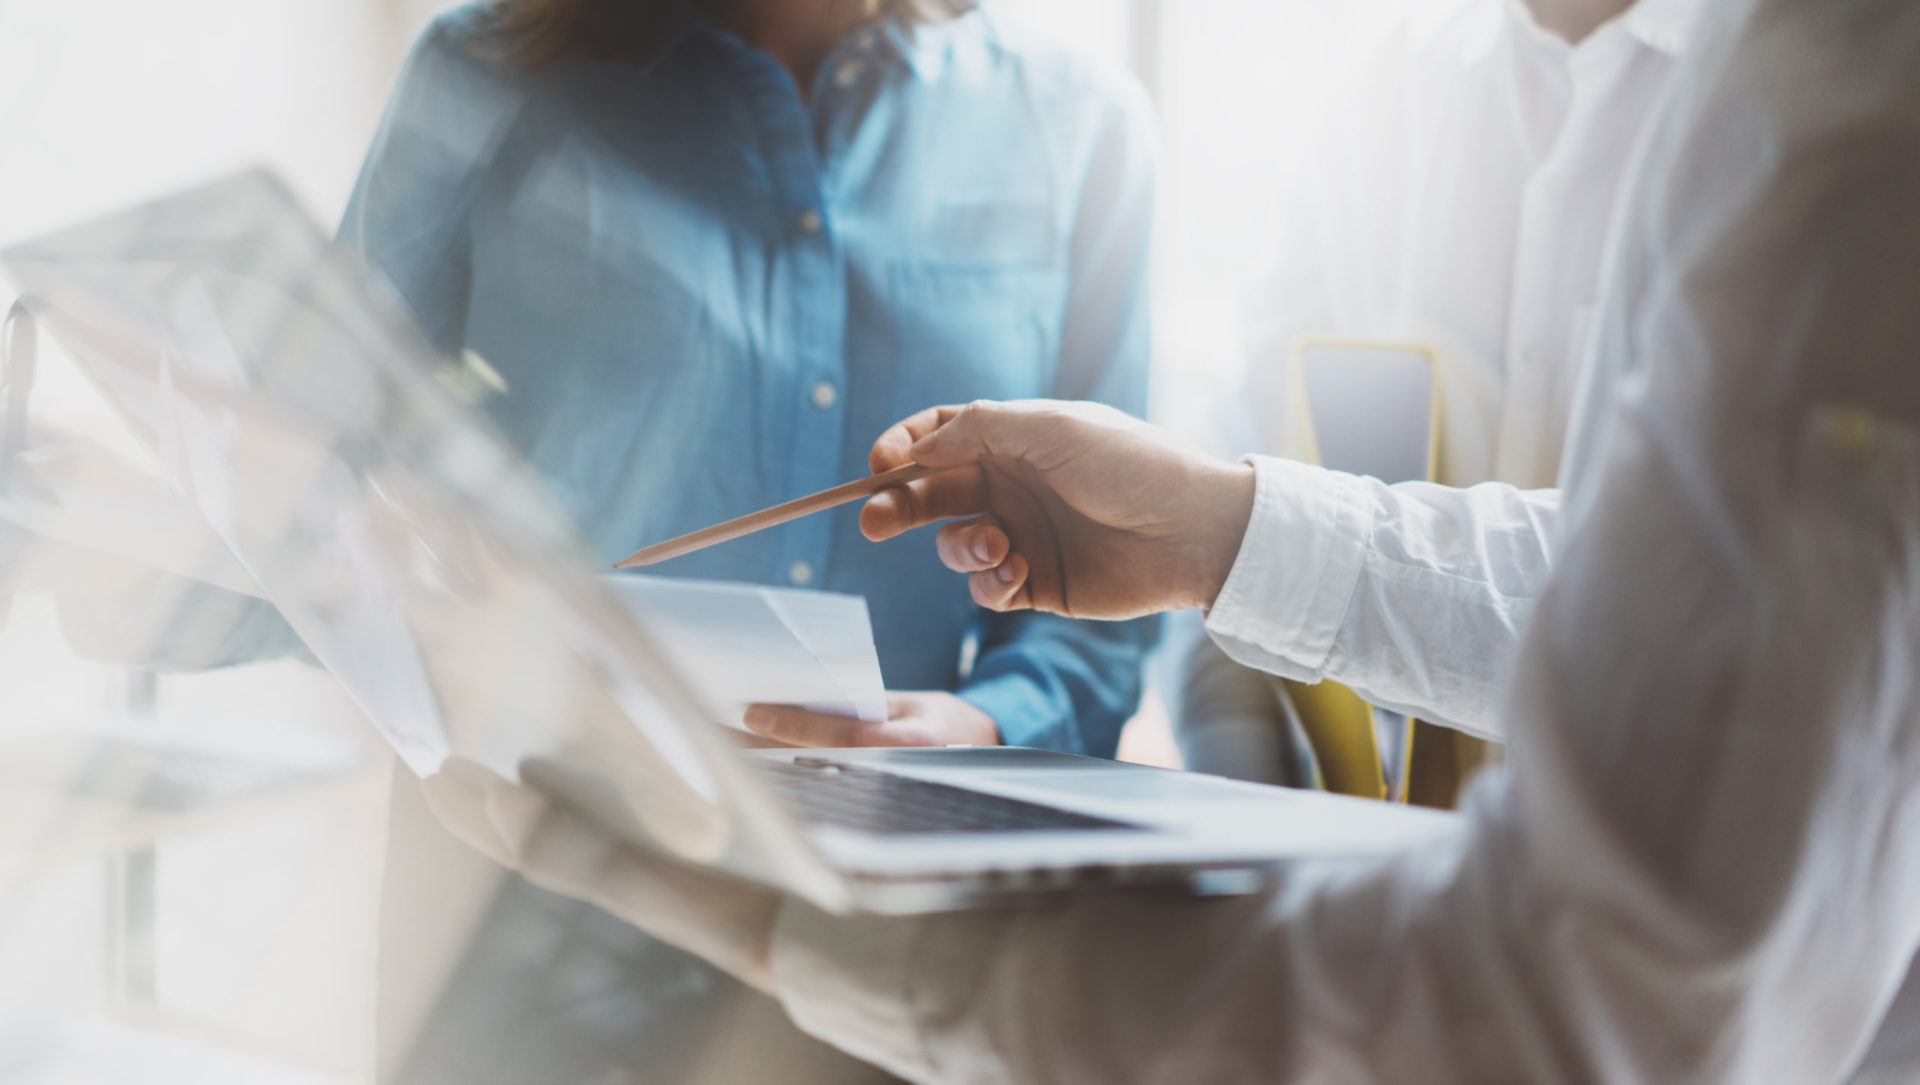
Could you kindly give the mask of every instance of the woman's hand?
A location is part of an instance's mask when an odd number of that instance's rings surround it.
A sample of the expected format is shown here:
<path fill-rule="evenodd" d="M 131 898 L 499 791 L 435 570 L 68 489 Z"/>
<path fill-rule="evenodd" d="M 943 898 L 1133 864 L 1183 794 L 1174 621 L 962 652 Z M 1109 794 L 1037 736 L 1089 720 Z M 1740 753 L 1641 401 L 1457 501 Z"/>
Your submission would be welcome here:
<path fill-rule="evenodd" d="M 1000 745 L 1001 738 L 995 721 L 984 712 L 949 692 L 905 692 L 888 694 L 888 720 L 877 722 L 790 706 L 756 705 L 748 709 L 744 721 L 751 732 L 780 745 L 819 748 L 886 746 Z"/>
<path fill-rule="evenodd" d="M 1254 502 L 1253 468 L 1225 463 L 1177 441 L 1164 431 L 1109 408 L 1083 403 L 1028 401 L 932 408 L 890 428 L 875 444 L 869 460 L 875 473 L 913 462 L 950 470 L 870 498 L 860 517 L 863 534 L 876 542 L 941 519 L 969 517 L 939 530 L 939 554 L 948 568 L 968 574 L 974 601 L 996 611 L 1035 609 L 1084 618 L 1123 619 L 1166 610 L 1211 606 L 1234 563 Z"/>

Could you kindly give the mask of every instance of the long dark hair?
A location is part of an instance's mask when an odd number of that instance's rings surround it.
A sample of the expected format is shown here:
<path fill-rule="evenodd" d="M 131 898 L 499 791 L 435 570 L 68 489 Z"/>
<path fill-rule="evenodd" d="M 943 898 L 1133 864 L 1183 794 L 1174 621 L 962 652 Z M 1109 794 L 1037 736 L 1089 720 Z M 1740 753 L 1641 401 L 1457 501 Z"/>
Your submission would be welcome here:
<path fill-rule="evenodd" d="M 686 23 L 716 5 L 713 0 L 494 0 L 497 13 L 492 35 L 499 55 L 522 67 L 537 68 L 574 58 L 633 59 L 648 56 Z M 952 17 L 974 6 L 975 0 L 874 0 L 878 14 L 899 19 L 923 21 Z"/>

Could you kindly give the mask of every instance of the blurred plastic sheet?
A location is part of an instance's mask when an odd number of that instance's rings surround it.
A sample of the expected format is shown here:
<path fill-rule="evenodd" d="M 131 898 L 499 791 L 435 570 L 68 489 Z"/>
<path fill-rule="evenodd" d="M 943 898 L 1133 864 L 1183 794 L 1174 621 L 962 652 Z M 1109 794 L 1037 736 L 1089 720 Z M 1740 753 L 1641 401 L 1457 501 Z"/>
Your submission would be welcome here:
<path fill-rule="evenodd" d="M 333 247 L 270 176 L 252 172 L 5 252 L 0 262 L 34 302 L 43 326 L 62 344 L 316 658 L 335 674 L 415 774 L 431 775 L 452 757 L 476 763 L 512 780 L 529 761 L 575 763 L 619 781 L 652 838 L 690 857 L 717 855 L 730 835 L 719 780 L 740 772 L 727 745 L 700 725 L 724 719 L 713 699 L 594 571 L 599 565 L 536 478 L 478 412 L 447 393 L 435 375 L 446 366 L 351 254 Z M 832 702 L 844 697 L 845 668 L 835 663 Z"/>
<path fill-rule="evenodd" d="M 617 791 L 649 838 L 694 860 L 717 856 L 830 899 L 836 889 L 766 792 L 743 786 L 732 742 L 711 728 L 738 687 L 704 688 L 717 668 L 689 668 L 698 640 L 671 629 L 672 604 L 624 601 L 523 464 L 450 384 L 446 367 L 350 253 L 335 249 L 269 176 L 251 173 L 0 253 L 0 268 L 30 299 L 51 347 L 99 393 L 98 426 L 42 423 L 0 470 L 0 913 L 0 1082 L 329 1082 L 376 1080 L 372 1022 L 403 1053 L 413 1026 L 388 1018 L 394 990 L 443 991 L 450 952 L 475 929 L 449 914 L 447 886 L 486 893 L 492 881 L 447 876 L 448 854 L 395 853 L 415 888 L 432 885 L 427 923 L 445 943 L 408 957 L 414 930 L 385 930 L 380 885 L 393 748 L 422 776 L 477 762 L 510 777 L 557 766 Z M 536 954 L 566 1012 L 641 1038 L 651 1065 L 675 1065 L 690 1048 L 743 1051 L 730 1016 L 703 1033 L 686 1022 L 730 1011 L 723 990 L 696 1003 L 587 938 L 543 897 Z M 877 702 L 878 678 L 862 601 L 723 587 L 759 605 L 759 627 L 812 660 L 805 680 L 753 688 L 836 709 Z M 476 1025 L 457 998 L 441 1018 L 463 1046 L 490 1039 L 536 1065 L 584 1046 L 541 1011 L 523 1029 Z M 620 991 L 581 1003 L 578 971 L 555 971 L 553 929 L 603 976 L 690 1008 L 648 1033 L 628 1028 Z M 505 912 L 481 937 L 488 950 L 526 937 Z M 730 667 L 769 677 L 733 644 Z M 519 992 L 524 965 L 488 989 Z"/>
<path fill-rule="evenodd" d="M 142 473 L 93 441 L 65 440 L 37 446 L 22 453 L 13 464 L 8 486 L 0 489 L 0 523 L 53 545 L 34 547 L 33 556 L 46 559 L 32 570 L 18 569 L 11 585 L 16 591 L 37 587 L 73 587 L 77 578 L 61 571 L 73 567 L 86 575 L 98 569 L 100 555 L 251 596 L 261 591 L 198 516 L 182 506 L 164 480 Z M 52 560 L 69 550 L 86 551 L 63 562 Z"/>

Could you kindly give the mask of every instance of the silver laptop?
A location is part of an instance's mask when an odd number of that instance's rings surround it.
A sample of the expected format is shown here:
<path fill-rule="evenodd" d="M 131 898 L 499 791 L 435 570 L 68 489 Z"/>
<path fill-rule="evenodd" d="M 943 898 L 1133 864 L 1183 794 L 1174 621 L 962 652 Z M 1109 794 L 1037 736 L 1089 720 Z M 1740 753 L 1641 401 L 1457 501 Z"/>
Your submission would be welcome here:
<path fill-rule="evenodd" d="M 952 908 L 1025 893 L 1146 886 L 1192 892 L 1252 891 L 1297 857 L 1380 853 L 1449 833 L 1450 815 L 1015 747 L 747 752 L 638 616 L 601 583 L 602 570 L 528 469 L 471 403 L 477 361 L 438 357 L 355 255 L 335 247 L 270 175 L 252 172 L 0 253 L 0 266 L 38 311 L 46 328 L 101 391 L 313 653 L 342 682 L 408 765 L 425 776 L 458 757 L 543 791 L 629 840 L 790 891 L 830 910 L 898 913 Z"/>

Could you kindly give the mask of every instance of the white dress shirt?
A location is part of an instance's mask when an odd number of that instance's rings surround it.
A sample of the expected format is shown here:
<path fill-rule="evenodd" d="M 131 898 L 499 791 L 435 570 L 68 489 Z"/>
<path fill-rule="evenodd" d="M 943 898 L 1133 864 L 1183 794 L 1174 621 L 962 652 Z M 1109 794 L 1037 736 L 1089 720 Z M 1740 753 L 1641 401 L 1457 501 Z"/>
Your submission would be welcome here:
<path fill-rule="evenodd" d="M 1512 771 L 1476 789 L 1457 840 L 1379 863 L 1299 864 L 1278 892 L 1233 900 L 1062 899 L 1020 908 L 908 920 L 837 919 L 790 903 L 773 931 L 773 986 L 801 1026 L 914 1079 L 953 1081 L 1833 1082 L 1856 1068 L 1920 938 L 1920 375 L 1920 285 L 1920 11 L 1907 0 L 1754 0 L 1729 0 L 1661 116 L 1612 257 L 1557 528 L 1567 541 L 1531 620 L 1511 685 L 1498 698 L 1469 673 L 1440 695 L 1500 703 Z M 1317 515 L 1351 533 L 1366 557 L 1297 576 L 1290 541 L 1304 485 L 1297 467 L 1262 459 L 1254 521 L 1208 627 L 1243 662 L 1266 666 L 1340 608 L 1293 596 L 1307 582 L 1321 594 L 1396 593 L 1492 612 L 1510 561 L 1478 555 L 1486 522 L 1511 526 L 1500 546 L 1524 549 L 1529 497 L 1497 485 L 1443 500 L 1427 488 L 1332 483 Z M 1381 527 L 1427 521 L 1423 544 Z M 1912 1081 L 1912 1065 L 1862 1079 Z"/>
<path fill-rule="evenodd" d="M 1704 0 L 1643 0 L 1575 45 L 1539 27 L 1520 0 L 1444 0 L 1431 9 L 1414 8 L 1348 72 L 1301 171 L 1301 190 L 1281 195 L 1273 259 L 1248 303 L 1247 392 L 1239 398 L 1265 451 L 1278 453 L 1290 447 L 1288 366 L 1302 338 L 1341 337 L 1418 342 L 1438 358 L 1442 412 L 1438 481 L 1459 487 L 1494 480 L 1529 488 L 1554 486 L 1576 378 L 1575 354 L 1592 324 L 1603 252 L 1628 166 L 1691 38 Z"/>
<path fill-rule="evenodd" d="M 1644 0 L 1576 45 L 1542 29 L 1519 0 L 1452 0 L 1434 9 L 1412 11 L 1348 78 L 1314 154 L 1306 189 L 1286 200 L 1275 260 L 1251 303 L 1247 388 L 1234 407 L 1253 416 L 1235 428 L 1272 454 L 1292 448 L 1289 364 L 1302 338 L 1329 337 L 1420 342 L 1437 357 L 1442 414 L 1437 478 L 1454 487 L 1499 480 L 1522 488 L 1553 487 L 1575 392 L 1578 348 L 1592 330 L 1603 251 L 1627 170 L 1696 27 L 1702 0 Z M 1293 627 L 1268 629 L 1259 656 L 1266 671 L 1301 681 L 1340 680 L 1376 704 L 1487 737 L 1500 738 L 1489 695 L 1549 570 L 1556 494 L 1391 492 L 1359 478 L 1333 489 L 1315 474 L 1275 466 L 1263 492 L 1284 518 L 1268 527 L 1293 562 L 1286 594 Z M 1175 718 L 1189 768 L 1265 779 L 1282 716 L 1268 679 L 1231 667 L 1212 643 L 1177 624 L 1169 639 L 1182 664 Z M 1433 552 L 1460 537 L 1484 540 L 1478 552 Z M 1456 605 L 1462 589 L 1477 592 L 1474 607 Z"/>

